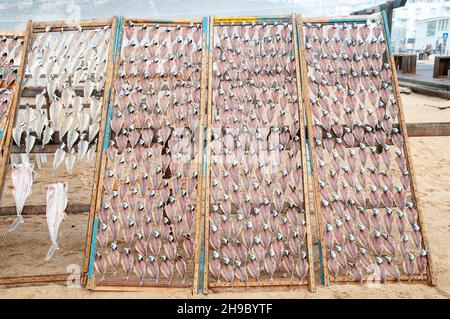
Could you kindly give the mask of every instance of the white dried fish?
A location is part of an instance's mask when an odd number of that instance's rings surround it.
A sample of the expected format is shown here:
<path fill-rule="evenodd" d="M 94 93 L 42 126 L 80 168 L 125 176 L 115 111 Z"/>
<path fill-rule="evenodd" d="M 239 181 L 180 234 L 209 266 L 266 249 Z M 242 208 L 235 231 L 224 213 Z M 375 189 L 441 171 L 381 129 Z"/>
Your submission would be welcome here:
<path fill-rule="evenodd" d="M 71 150 L 74 144 L 77 140 L 79 136 L 79 133 L 75 130 L 69 130 L 67 136 L 67 145 L 69 150 Z"/>
<path fill-rule="evenodd" d="M 38 117 L 34 126 L 33 129 L 36 133 L 38 138 L 40 139 L 42 135 L 43 130 L 48 124 L 48 120 L 46 115 L 43 110 L 41 110 L 38 115 Z"/>
<path fill-rule="evenodd" d="M 61 142 L 63 138 L 68 131 L 73 128 L 74 122 L 75 120 L 73 115 L 71 114 L 66 114 L 63 119 L 61 125 L 59 138 Z"/>
<path fill-rule="evenodd" d="M 96 151 L 96 147 L 97 141 L 95 141 L 89 148 L 87 155 L 87 159 L 90 164 L 94 158 L 94 156 Z"/>
<path fill-rule="evenodd" d="M 94 87 L 93 83 L 89 80 L 87 80 L 85 81 L 84 90 L 84 98 L 87 98 L 91 96 L 93 91 Z"/>
<path fill-rule="evenodd" d="M 44 95 L 46 91 L 44 90 L 43 92 L 37 95 L 36 96 L 35 101 L 36 99 L 36 108 L 37 110 L 41 110 L 43 105 L 45 104 L 46 100 Z"/>
<path fill-rule="evenodd" d="M 49 143 L 52 138 L 54 131 L 50 126 L 46 126 L 43 133 L 43 137 L 42 146 L 44 146 Z"/>
<path fill-rule="evenodd" d="M 20 124 L 20 125 L 15 127 L 13 130 L 13 139 L 16 145 L 20 147 L 21 145 L 21 137 L 24 129 L 24 125 Z"/>
<path fill-rule="evenodd" d="M 72 174 L 73 170 L 73 167 L 76 160 L 75 150 L 71 148 L 70 153 L 66 158 L 65 162 L 66 166 L 66 169 L 69 174 Z"/>
<path fill-rule="evenodd" d="M 72 96 L 72 92 L 70 88 L 68 87 L 67 87 L 63 89 L 62 96 L 62 101 L 63 105 L 67 108 L 71 104 Z"/>
<path fill-rule="evenodd" d="M 82 98 L 78 96 L 74 96 L 72 100 L 73 108 L 76 115 L 77 113 L 77 115 L 81 113 L 83 109 Z"/>
<path fill-rule="evenodd" d="M 91 97 L 90 102 L 90 116 L 93 122 L 94 122 L 98 119 L 100 111 L 100 103 L 95 97 Z"/>
<path fill-rule="evenodd" d="M 81 139 L 78 144 L 78 158 L 81 160 L 85 155 L 88 150 L 89 146 L 89 142 L 83 139 Z"/>
<path fill-rule="evenodd" d="M 47 195 L 47 203 L 46 212 L 47 224 L 52 244 L 49 250 L 45 259 L 47 261 L 51 258 L 56 250 L 59 250 L 59 247 L 57 243 L 57 238 L 60 225 L 64 217 L 67 206 L 68 200 L 67 195 L 68 185 L 65 183 L 53 183 L 48 186 Z"/>
<path fill-rule="evenodd" d="M 36 137 L 32 135 L 28 132 L 27 133 L 25 140 L 25 150 L 27 154 L 29 154 L 34 146 L 36 139 Z"/>
<path fill-rule="evenodd" d="M 12 164 L 12 175 L 13 191 L 12 191 L 15 201 L 17 214 L 16 218 L 10 227 L 10 231 L 12 231 L 20 224 L 24 222 L 22 215 L 23 208 L 26 200 L 31 193 L 33 181 L 34 181 L 34 165 L 26 162 L 21 164 Z"/>
<path fill-rule="evenodd" d="M 96 122 L 89 126 L 89 131 L 88 138 L 89 142 L 93 142 L 91 141 L 96 137 L 98 132 L 99 132 L 100 123 L 98 122 Z"/>
<path fill-rule="evenodd" d="M 90 123 L 90 117 L 88 113 L 84 112 L 83 111 L 80 115 L 79 119 L 78 130 L 81 132 L 87 131 Z"/>
<path fill-rule="evenodd" d="M 66 153 L 64 149 L 65 145 L 65 143 L 61 143 L 61 145 L 55 153 L 54 158 L 53 164 L 53 168 L 56 168 L 61 164 L 65 157 Z"/>
<path fill-rule="evenodd" d="M 50 106 L 50 119 L 51 121 L 54 125 L 54 127 L 58 127 L 59 121 L 58 117 L 60 109 L 62 108 L 61 104 L 57 101 L 54 101 Z"/>

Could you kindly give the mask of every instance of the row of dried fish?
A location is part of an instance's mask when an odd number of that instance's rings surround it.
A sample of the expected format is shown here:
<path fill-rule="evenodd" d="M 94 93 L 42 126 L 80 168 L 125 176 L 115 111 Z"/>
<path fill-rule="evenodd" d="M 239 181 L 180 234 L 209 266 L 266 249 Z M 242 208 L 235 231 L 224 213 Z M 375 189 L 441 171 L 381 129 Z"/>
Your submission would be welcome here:
<path fill-rule="evenodd" d="M 55 168 L 65 161 L 67 171 L 71 174 L 76 161 L 83 159 L 86 154 L 90 162 L 93 158 L 97 145 L 97 136 L 100 129 L 102 95 L 105 78 L 107 55 L 110 32 L 109 27 L 92 30 L 64 31 L 53 31 L 49 28 L 45 32 L 36 34 L 32 43 L 32 48 L 28 58 L 26 86 L 44 90 L 35 95 L 35 107 L 26 105 L 25 110 L 19 110 L 13 132 L 13 141 L 19 147 L 23 146 L 27 154 L 33 151 L 35 145 L 44 146 L 52 142 L 61 145 L 54 154 L 53 168 Z"/>
<path fill-rule="evenodd" d="M 125 248 L 120 252 L 116 243 L 112 243 L 105 253 L 96 252 L 95 257 L 95 269 L 101 275 L 100 282 L 106 279 L 104 277 L 116 276 L 117 272 L 123 272 L 125 280 L 128 281 L 131 275 L 135 274 L 139 280 L 139 285 L 143 285 L 148 277 L 148 284 L 157 284 L 162 282 L 161 278 L 167 279 L 167 284 L 171 286 L 173 278 L 179 276 L 181 280 L 181 284 L 185 284 L 189 266 L 183 258 L 178 255 L 174 260 L 165 255 L 154 256 L 150 254 L 148 255 L 139 253 L 145 248 L 136 248 L 136 251 Z M 169 246 L 164 245 L 164 250 L 167 255 L 174 253 L 174 247 L 169 244 Z M 157 249 L 161 250 L 161 245 Z M 112 274 L 107 272 L 112 270 Z M 145 244 L 141 247 L 147 247 Z"/>
<path fill-rule="evenodd" d="M 29 53 L 27 69 L 30 77 L 26 85 L 35 87 L 40 86 L 50 86 L 55 85 L 55 89 L 61 91 L 65 83 L 70 81 L 74 86 L 89 79 L 95 83 L 104 80 L 107 61 L 108 48 L 111 32 L 110 27 L 105 27 L 92 30 L 84 30 L 80 27 L 78 31 L 65 31 L 62 29 L 59 31 L 53 31 L 47 28 L 47 32 L 36 34 L 31 46 L 31 52 Z M 41 81 L 44 74 L 46 81 Z M 49 93 L 54 92 L 50 88 Z M 50 98 L 54 97 L 50 94 Z"/>
<path fill-rule="evenodd" d="M 249 23 L 243 22 L 239 24 L 234 24 L 234 23 L 227 25 L 221 24 L 213 30 L 220 41 L 224 39 L 229 39 L 229 41 L 235 45 L 242 46 L 248 43 L 253 43 L 258 40 L 274 40 L 286 42 L 292 42 L 292 26 L 288 23 L 275 22 L 272 24 L 265 23 L 261 24 L 257 24 L 256 22 L 251 22 Z"/>

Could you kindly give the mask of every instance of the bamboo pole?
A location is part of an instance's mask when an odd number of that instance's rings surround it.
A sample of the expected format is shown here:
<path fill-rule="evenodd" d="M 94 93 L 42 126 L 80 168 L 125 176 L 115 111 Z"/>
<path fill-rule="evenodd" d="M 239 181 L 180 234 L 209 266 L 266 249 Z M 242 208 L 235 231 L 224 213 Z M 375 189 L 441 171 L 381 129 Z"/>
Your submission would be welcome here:
<path fill-rule="evenodd" d="M 10 285 L 25 284 L 30 283 L 34 284 L 37 283 L 60 282 L 66 281 L 70 275 L 71 274 L 56 274 L 54 275 L 31 276 L 0 278 L 0 285 L 6 285 L 6 286 Z"/>
<path fill-rule="evenodd" d="M 392 74 L 392 85 L 399 111 L 398 113 L 400 128 L 404 142 L 404 150 L 407 160 L 407 166 L 411 181 L 411 193 L 417 209 L 418 215 L 418 221 L 422 235 L 423 248 L 427 251 L 427 270 L 429 285 L 436 286 L 436 278 L 433 272 L 433 264 L 428 239 L 426 235 L 422 204 L 417 194 L 418 194 L 416 176 L 413 165 L 407 130 L 405 120 L 404 112 L 399 90 L 399 86 L 396 67 L 395 66 L 394 56 L 392 54 L 390 44 L 390 37 L 387 25 L 386 24 L 386 18 L 384 10 L 382 22 L 384 31 L 384 35 L 388 45 L 388 57 Z"/>
<path fill-rule="evenodd" d="M 303 191 L 305 214 L 306 229 L 307 229 L 306 235 L 307 251 L 309 268 L 308 275 L 309 291 L 314 292 L 315 290 L 314 266 L 312 251 L 312 240 L 310 215 L 309 192 L 307 169 L 306 152 L 307 147 L 305 142 L 304 119 L 303 103 L 301 99 L 302 91 L 300 81 L 299 46 L 297 29 L 298 31 L 297 21 L 294 13 L 291 18 L 294 51 L 295 57 L 296 78 L 297 92 L 297 99 L 299 119 L 301 150 L 302 175 Z"/>
<path fill-rule="evenodd" d="M 302 18 L 302 23 L 305 24 L 321 24 L 323 25 L 328 24 L 343 23 L 364 22 L 368 20 L 374 20 L 378 18 L 379 13 L 375 13 L 375 14 L 366 15 L 348 16 L 340 16 L 326 17 L 324 16 L 320 17 Z"/>
<path fill-rule="evenodd" d="M 313 142 L 312 145 L 311 159 L 313 168 L 312 177 L 314 204 L 314 208 L 319 238 L 319 247 L 321 250 L 323 257 L 321 266 L 323 267 L 324 279 L 324 285 L 328 286 L 329 282 L 327 264 L 327 259 L 324 255 L 326 251 L 323 245 L 323 230 L 322 219 L 320 211 L 320 204 L 319 200 L 320 196 L 319 191 L 317 187 L 319 182 L 317 174 L 314 173 L 318 171 L 317 164 L 317 160 L 315 152 L 315 146 Z M 304 20 L 300 19 L 298 21 L 298 29 L 300 41 L 300 50 L 301 74 L 302 82 L 305 86 L 305 90 L 303 90 L 303 99 L 305 107 L 308 132 L 311 141 L 312 123 L 312 115 L 309 92 L 307 88 L 308 78 L 307 80 L 308 67 L 306 63 L 303 41 L 303 28 Z"/>
<path fill-rule="evenodd" d="M 366 278 L 364 280 L 360 281 L 355 280 L 353 277 L 349 276 L 339 276 L 338 278 L 332 277 L 331 276 L 330 281 L 334 284 L 341 284 L 356 283 L 367 284 L 373 282 L 378 282 L 381 280 L 378 278 L 373 278 L 376 280 L 373 280 Z M 399 281 L 394 278 L 389 276 L 386 281 L 388 282 L 395 283 L 403 283 L 401 284 L 410 283 L 412 284 L 417 283 L 421 283 L 426 282 L 429 280 L 428 279 L 421 276 L 415 275 L 410 277 L 404 275 L 399 277 L 400 281 Z"/>
<path fill-rule="evenodd" d="M 192 23 L 197 24 L 203 23 L 201 19 L 194 19 L 190 20 L 184 19 L 156 19 L 136 18 L 128 18 L 124 20 L 126 26 L 129 22 L 136 26 L 140 26 L 152 24 L 157 24 L 165 26 L 174 26 L 178 25 L 183 26 L 188 26 Z"/>
<path fill-rule="evenodd" d="M 288 286 L 300 286 L 309 285 L 309 281 L 286 280 L 275 280 L 273 281 L 254 281 L 242 282 L 240 281 L 231 283 L 223 282 L 212 282 L 208 284 L 211 289 L 218 288 L 223 288 L 246 287 L 259 287 Z"/>
<path fill-rule="evenodd" d="M 254 16 L 242 16 L 220 17 L 215 17 L 214 19 L 216 24 L 224 24 L 224 25 L 236 23 L 243 23 L 260 22 L 264 22 L 268 24 L 270 24 L 282 22 L 290 22 L 290 17 L 286 15 L 273 15 L 271 16 L 266 16 L 262 17 Z"/>
<path fill-rule="evenodd" d="M 77 21 L 67 21 L 65 20 L 45 22 L 33 22 L 33 32 L 39 33 L 46 32 L 46 28 L 51 27 L 50 31 L 61 31 L 57 29 L 62 29 L 65 31 L 70 31 L 77 30 L 80 26 L 84 29 L 94 29 L 100 27 L 111 26 L 113 19 L 93 19 Z"/>
<path fill-rule="evenodd" d="M 24 32 L 20 31 L 19 32 L 7 30 L 5 31 L 0 31 L 0 35 L 1 37 L 12 38 L 16 37 L 23 38 L 25 34 Z"/>
<path fill-rule="evenodd" d="M 207 116 L 207 127 L 208 129 L 207 136 L 206 165 L 205 199 L 204 205 L 205 209 L 204 229 L 205 253 L 205 257 L 203 278 L 204 294 L 208 294 L 209 253 L 209 226 L 210 204 L 210 159 L 211 155 L 210 140 L 211 135 L 210 131 L 212 119 L 212 102 L 213 98 L 212 93 L 212 79 L 213 57 L 212 51 L 214 47 L 214 16 L 209 16 L 209 46 L 208 69 L 208 93 Z"/>
<path fill-rule="evenodd" d="M 207 86 L 206 51 L 206 40 L 207 32 L 202 29 L 202 56 L 201 85 L 200 108 L 200 121 L 199 130 L 197 164 L 197 175 L 199 179 L 198 184 L 196 203 L 196 239 L 195 243 L 196 245 L 194 257 L 194 261 L 195 265 L 194 270 L 194 279 L 192 289 L 192 294 L 194 295 L 198 293 L 197 289 L 199 281 L 198 270 L 199 265 L 198 260 L 200 248 L 201 248 L 203 243 L 202 239 L 201 222 L 202 210 L 203 208 L 201 204 L 203 193 L 203 187 L 204 177 L 202 172 L 203 164 L 202 160 L 203 158 L 204 137 L 205 117 L 207 95 L 206 84 Z M 208 27 L 207 22 L 202 28 Z"/>
<path fill-rule="evenodd" d="M 22 215 L 39 215 L 46 214 L 46 209 L 47 205 L 28 205 L 23 207 Z M 72 214 L 85 213 L 90 211 L 90 205 L 78 204 L 71 204 L 66 206 L 65 213 L 68 214 Z M 16 206 L 8 206 L 4 207 L 0 207 L 0 216 L 17 216 L 17 211 Z"/>
<path fill-rule="evenodd" d="M 178 291 L 181 292 L 188 292 L 190 289 L 190 287 L 185 285 L 173 285 L 169 287 L 167 286 L 134 286 L 102 285 L 98 285 L 94 283 L 90 288 L 90 290 L 108 292 L 106 291 L 117 292 L 167 292 L 174 293 Z"/>

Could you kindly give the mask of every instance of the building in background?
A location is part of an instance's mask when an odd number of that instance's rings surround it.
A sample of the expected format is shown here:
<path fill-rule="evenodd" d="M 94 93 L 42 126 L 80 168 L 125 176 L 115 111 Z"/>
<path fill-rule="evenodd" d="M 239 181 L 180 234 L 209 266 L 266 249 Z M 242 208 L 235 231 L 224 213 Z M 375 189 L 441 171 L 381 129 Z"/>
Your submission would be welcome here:
<path fill-rule="evenodd" d="M 441 44 L 441 48 L 445 42 L 448 48 L 448 41 L 445 34 L 449 32 L 450 22 L 450 0 L 408 0 L 405 6 L 394 10 L 392 38 L 392 44 L 395 52 L 399 52 L 403 51 L 410 52 L 414 52 L 422 50 L 426 45 L 431 44 L 434 50 Z"/>
<path fill-rule="evenodd" d="M 420 49 L 424 47 L 430 43 L 436 51 L 436 54 L 446 54 L 448 51 L 448 46 L 449 42 L 448 38 L 450 31 L 450 15 L 443 17 L 432 18 L 420 20 L 417 22 L 416 39 L 416 48 Z"/>

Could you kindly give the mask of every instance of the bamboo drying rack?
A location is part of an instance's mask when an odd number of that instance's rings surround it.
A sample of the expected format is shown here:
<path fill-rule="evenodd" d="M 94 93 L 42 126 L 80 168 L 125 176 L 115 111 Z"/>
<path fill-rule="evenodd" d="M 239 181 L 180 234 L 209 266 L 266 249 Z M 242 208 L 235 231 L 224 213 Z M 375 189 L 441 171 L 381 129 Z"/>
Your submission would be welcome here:
<path fill-rule="evenodd" d="M 311 175 L 307 171 L 308 162 L 306 156 L 308 146 L 305 140 L 312 132 L 311 106 L 307 86 L 307 67 L 305 58 L 303 28 L 304 24 L 316 24 L 362 23 L 368 20 L 377 20 L 383 25 L 384 33 L 388 48 L 387 56 L 392 72 L 393 91 L 399 110 L 399 127 L 404 140 L 404 149 L 411 180 L 411 194 L 417 206 L 418 222 L 422 233 L 424 248 L 427 252 L 427 275 L 425 279 L 420 276 L 409 278 L 402 276 L 401 281 L 422 282 L 426 281 L 431 285 L 436 285 L 431 255 L 425 229 L 421 202 L 417 195 L 417 187 L 409 143 L 402 102 L 400 97 L 397 74 L 384 12 L 380 14 L 361 16 L 304 18 L 289 16 L 206 17 L 202 20 L 170 19 L 124 19 L 115 17 L 108 19 L 73 22 L 60 21 L 48 22 L 28 22 L 24 33 L 0 32 L 7 37 L 17 36 L 24 39 L 21 59 L 16 79 L 12 88 L 13 94 L 5 115 L 3 134 L 0 138 L 0 193 L 3 189 L 6 169 L 10 154 L 20 152 L 11 145 L 12 131 L 20 105 L 20 99 L 28 94 L 34 97 L 23 86 L 28 55 L 35 34 L 45 32 L 49 25 L 52 31 L 74 31 L 80 27 L 84 30 L 107 26 L 111 28 L 104 92 L 91 199 L 88 205 L 69 205 L 67 210 L 74 213 L 89 211 L 86 243 L 83 262 L 82 274 L 88 287 L 93 290 L 112 291 L 159 291 L 165 289 L 189 289 L 193 294 L 208 293 L 208 289 L 217 290 L 230 287 L 230 284 L 208 282 L 209 239 L 210 167 L 211 150 L 208 146 L 208 130 L 211 126 L 212 116 L 212 73 L 213 57 L 211 48 L 214 44 L 214 25 L 246 22 L 265 23 L 283 22 L 292 24 L 293 43 L 296 67 L 296 80 L 301 141 L 303 184 L 306 226 L 307 230 L 306 241 L 309 268 L 308 279 L 301 282 L 292 280 L 265 282 L 234 283 L 233 287 L 264 287 L 309 285 L 310 292 L 315 290 L 310 209 L 313 204 L 318 231 L 318 242 L 323 284 L 355 282 L 345 275 L 335 279 L 328 273 L 327 256 L 320 255 L 324 252 L 323 241 L 323 227 L 320 212 L 320 203 L 318 190 L 317 163 L 314 147 L 310 153 Z M 139 25 L 159 24 L 169 26 L 202 23 L 202 60 L 198 159 L 197 170 L 199 178 L 196 202 L 197 211 L 195 216 L 196 242 L 194 259 L 195 263 L 193 284 L 165 286 L 161 285 L 138 287 L 117 283 L 102 285 L 96 284 L 92 272 L 98 219 L 96 215 L 100 209 L 102 201 L 103 179 L 107 163 L 106 150 L 109 141 L 111 113 L 111 98 L 114 94 L 113 79 L 117 77 L 120 54 L 122 27 L 128 22 Z M 29 284 L 66 281 L 68 274 L 56 274 L 52 275 L 0 278 L 0 285 Z M 27 214 L 41 214 L 46 211 L 44 206 L 26 206 L 23 211 Z M 312 180 L 314 196 L 310 204 L 308 179 Z M 0 215 L 11 215 L 11 208 L 0 208 Z"/>
<path fill-rule="evenodd" d="M 408 170 L 411 177 L 411 193 L 417 207 L 419 224 L 422 234 L 424 247 L 427 252 L 427 278 L 425 279 L 420 276 L 412 276 L 411 278 L 403 276 L 399 279 L 403 282 L 422 282 L 427 281 L 432 286 L 436 285 L 436 279 L 433 273 L 431 256 L 427 238 L 425 234 L 423 217 L 421 204 L 417 195 L 417 190 L 414 170 L 412 166 L 411 153 L 409 147 L 409 143 L 401 98 L 399 92 L 398 79 L 391 48 L 389 32 L 387 28 L 385 12 L 384 11 L 380 14 L 376 14 L 360 16 L 325 18 L 327 17 L 300 19 L 297 21 L 301 43 L 304 43 L 303 30 L 303 26 L 307 24 L 322 24 L 363 23 L 367 21 L 378 21 L 383 25 L 384 37 L 387 41 L 388 61 L 392 74 L 392 84 L 395 97 L 399 110 L 399 125 L 404 141 L 404 146 Z M 323 285 L 328 286 L 330 282 L 337 283 L 357 282 L 354 279 L 347 276 L 342 276 L 337 279 L 329 275 L 328 266 L 327 254 L 321 255 L 326 251 L 323 245 L 323 226 L 321 214 L 320 196 L 318 188 L 319 180 L 317 174 L 313 174 L 318 171 L 314 142 L 313 147 L 311 152 L 313 188 L 314 200 L 314 209 L 316 216 L 319 240 L 319 246 L 321 269 L 323 275 L 322 280 Z M 312 133 L 312 115 L 309 90 L 303 90 L 307 124 L 308 134 Z M 300 51 L 301 57 L 302 82 L 306 86 L 308 82 L 307 75 L 307 66 L 305 56 L 304 45 L 301 45 Z M 389 278 L 388 281 L 393 281 Z"/>
<path fill-rule="evenodd" d="M 106 150 L 108 145 L 110 128 L 109 123 L 111 119 L 111 115 L 112 107 L 110 99 L 115 93 L 115 88 L 111 86 L 111 93 L 108 101 L 106 113 L 109 115 L 105 120 L 105 134 L 108 136 L 102 141 L 103 149 L 100 149 L 98 153 L 101 157 L 101 163 L 99 169 L 99 177 L 97 177 L 97 187 L 95 193 L 95 203 L 92 207 L 89 222 L 89 227 L 88 240 L 86 246 L 86 259 L 85 265 L 89 267 L 86 286 L 91 290 L 104 291 L 154 291 L 180 289 L 189 289 L 194 294 L 198 293 L 197 285 L 198 283 L 198 269 L 199 265 L 198 260 L 200 248 L 202 243 L 201 236 L 201 200 L 203 183 L 202 174 L 202 163 L 204 124 L 206 95 L 206 56 L 204 48 L 206 41 L 205 29 L 202 33 L 202 59 L 200 105 L 199 138 L 197 171 L 199 178 L 197 189 L 195 225 L 196 232 L 195 236 L 194 275 L 192 286 L 188 284 L 179 285 L 173 284 L 169 286 L 163 284 L 139 286 L 139 282 L 134 285 L 123 285 L 118 281 L 112 284 L 96 283 L 93 273 L 93 269 L 97 224 L 98 220 L 96 214 L 99 210 L 101 206 L 103 197 L 103 178 L 106 168 L 108 159 L 106 155 Z M 190 23 L 201 24 L 202 20 L 194 19 L 174 19 L 170 20 L 158 19 L 145 19 L 123 18 L 121 24 L 116 27 L 120 29 L 117 33 L 118 38 L 116 46 L 114 64 L 114 71 L 111 78 L 116 78 L 118 75 L 118 70 L 121 53 L 120 51 L 123 27 L 131 22 L 134 26 L 145 25 L 153 25 L 157 24 L 166 26 L 189 25 Z M 203 29 L 205 25 L 203 20 Z"/>
<path fill-rule="evenodd" d="M 204 226 L 205 240 L 205 260 L 203 274 L 203 280 L 204 294 L 208 294 L 208 289 L 220 289 L 234 287 L 267 287 L 274 286 L 289 287 L 307 285 L 311 292 L 315 292 L 315 287 L 312 246 L 312 237 L 310 225 L 310 219 L 308 187 L 306 152 L 305 135 L 303 123 L 303 104 L 301 100 L 301 90 L 300 75 L 298 66 L 299 60 L 297 28 L 295 26 L 296 18 L 294 14 L 292 16 L 236 17 L 210 17 L 210 24 L 209 37 L 210 46 L 214 46 L 214 26 L 246 22 L 265 23 L 269 24 L 282 22 L 291 24 L 293 41 L 294 55 L 296 66 L 296 78 L 297 100 L 299 116 L 300 138 L 301 142 L 300 149 L 301 153 L 303 192 L 303 200 L 305 208 L 306 236 L 306 244 L 309 270 L 308 271 L 308 280 L 299 281 L 297 280 L 278 280 L 263 282 L 250 281 L 246 283 L 241 282 L 227 283 L 217 283 L 209 282 L 208 278 L 209 268 L 209 237 L 210 193 L 209 187 L 211 178 L 210 167 L 211 148 L 207 147 L 207 152 L 205 161 L 206 165 L 205 201 L 203 207 L 205 210 Z M 212 117 L 212 72 L 213 56 L 211 48 L 209 48 L 208 81 L 208 127 L 211 127 Z"/>
<path fill-rule="evenodd" d="M 5 172 L 11 150 L 11 146 L 12 130 L 17 116 L 20 103 L 20 99 L 24 90 L 23 86 L 25 82 L 25 69 L 28 61 L 28 57 L 35 34 L 46 32 L 46 28 L 50 26 L 50 32 L 57 31 L 71 31 L 78 30 L 80 26 L 84 30 L 95 29 L 101 27 L 109 27 L 114 31 L 116 18 L 111 19 L 93 20 L 85 20 L 74 22 L 61 21 L 47 22 L 33 22 L 29 19 L 24 36 L 24 46 L 22 54 L 22 59 L 14 89 L 14 98 L 11 104 L 8 120 L 8 125 L 5 138 L 3 156 L 0 163 L 0 194 L 2 196 L 5 177 Z M 43 275 L 0 278 L 0 285 L 24 284 L 29 283 L 56 282 L 64 281 L 68 278 L 68 274 L 56 274 L 52 275 Z M 68 211 L 78 212 L 93 209 L 91 203 L 95 201 L 96 188 L 100 163 L 100 157 L 98 152 L 97 152 L 91 202 L 89 206 L 83 205 L 68 205 Z M 112 63 L 111 59 L 108 59 L 107 68 L 102 107 L 102 123 L 104 123 L 105 110 L 108 89 L 111 83 Z M 45 212 L 45 205 L 41 206 L 25 206 L 24 211 L 29 210 L 31 214 L 37 214 Z M 109 47 L 109 56 L 111 56 L 112 50 L 112 42 L 113 32 L 111 32 Z M 98 145 L 100 145 L 100 141 L 103 132 L 99 131 Z M 86 267 L 83 265 L 82 276 L 84 276 Z"/>

